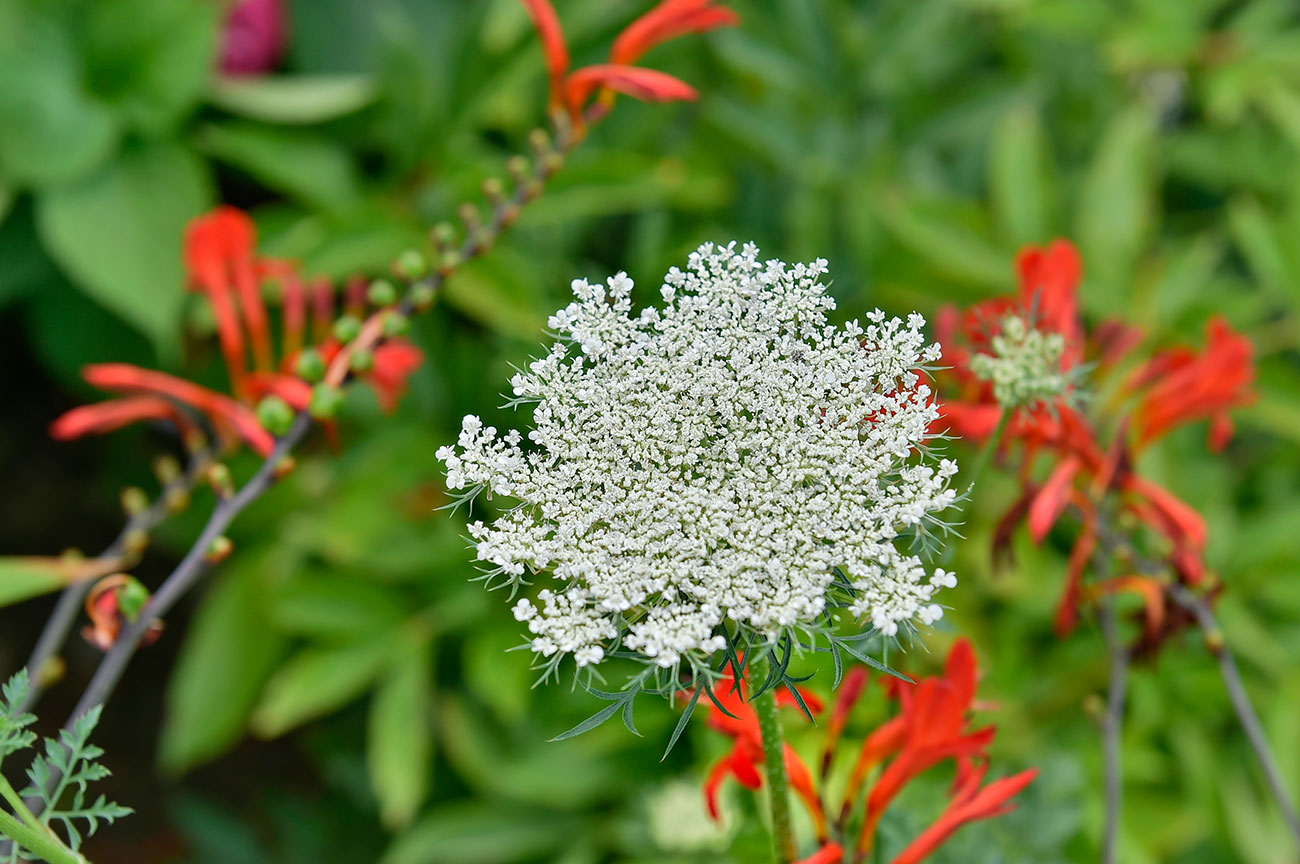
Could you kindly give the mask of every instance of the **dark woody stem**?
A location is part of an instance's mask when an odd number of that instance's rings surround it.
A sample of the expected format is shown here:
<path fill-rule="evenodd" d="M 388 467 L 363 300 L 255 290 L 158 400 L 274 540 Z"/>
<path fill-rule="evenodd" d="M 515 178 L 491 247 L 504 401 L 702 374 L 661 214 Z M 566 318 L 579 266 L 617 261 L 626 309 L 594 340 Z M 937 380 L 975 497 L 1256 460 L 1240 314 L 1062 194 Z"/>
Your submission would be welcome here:
<path fill-rule="evenodd" d="M 1167 568 L 1159 562 L 1146 557 L 1103 519 L 1099 526 L 1099 540 L 1108 554 L 1118 555 L 1132 563 L 1137 570 L 1163 580 L 1167 595 L 1181 607 L 1191 613 L 1205 636 L 1207 646 L 1216 659 L 1233 709 L 1265 777 L 1268 787 L 1296 842 L 1300 848 L 1300 816 L 1287 789 L 1260 720 L 1242 680 L 1235 656 L 1227 644 L 1208 597 L 1167 576 Z"/>
<path fill-rule="evenodd" d="M 1112 598 L 1108 596 L 1102 599 L 1099 611 L 1100 624 L 1106 643 L 1110 660 L 1109 684 L 1105 712 L 1102 718 L 1104 745 L 1105 783 L 1105 817 L 1101 864 L 1116 864 L 1119 832 L 1123 801 L 1122 747 L 1122 726 L 1126 702 L 1127 679 L 1130 655 L 1120 635 Z"/>
<path fill-rule="evenodd" d="M 123 568 L 127 567 L 147 543 L 149 533 L 176 511 L 175 502 L 178 496 L 187 497 L 212 461 L 211 453 L 199 449 L 191 455 L 190 462 L 184 473 L 167 483 L 149 507 L 131 516 L 119 534 L 96 559 L 103 561 L 120 561 Z M 65 588 L 44 627 L 26 666 L 29 682 L 29 689 L 17 713 L 25 713 L 33 707 L 44 692 L 46 679 L 45 668 L 61 652 L 79 616 L 82 606 L 95 580 L 81 580 Z"/>
<path fill-rule="evenodd" d="M 764 769 L 769 797 L 774 860 L 776 864 L 791 864 L 798 853 L 794 834 L 788 782 L 785 765 L 783 733 L 774 688 L 770 688 L 752 700 L 758 717 L 764 754 Z M 757 676 L 751 676 L 751 681 L 757 680 Z"/>
<path fill-rule="evenodd" d="M 223 535 L 235 518 L 274 484 L 281 465 L 314 425 L 310 414 L 303 410 L 250 480 L 233 495 L 220 501 L 189 551 L 107 653 L 63 728 L 69 729 L 85 712 L 108 701 L 140 642 L 153 623 L 172 608 L 210 569 L 206 557 L 213 542 Z M 420 291 L 433 297 L 460 264 L 486 253 L 503 230 L 513 223 L 521 207 L 540 193 L 545 182 L 562 167 L 565 155 L 583 139 L 565 123 L 557 123 L 555 144 L 538 153 L 537 165 L 529 183 L 518 183 L 510 197 L 494 203 L 488 219 L 481 225 L 469 229 L 460 248 L 443 259 L 431 275 L 411 286 L 396 309 L 403 315 L 418 311 L 415 298 Z M 340 352 L 327 371 L 326 382 L 336 387 L 349 381 L 349 362 L 352 352 L 374 348 L 383 338 L 384 315 L 392 310 L 382 310 L 367 318 L 358 337 Z M 41 802 L 35 801 L 32 810 L 39 816 Z M 70 624 L 64 624 L 63 639 Z"/>
<path fill-rule="evenodd" d="M 1216 657 L 1231 703 L 1264 774 L 1271 792 L 1297 843 L 1300 848 L 1300 818 L 1284 782 L 1259 718 L 1245 689 L 1234 655 L 1226 643 L 1211 605 L 1205 596 L 1195 593 L 1177 582 L 1168 586 L 1169 593 L 1178 604 L 1193 614 L 1206 637 L 1206 645 Z"/>

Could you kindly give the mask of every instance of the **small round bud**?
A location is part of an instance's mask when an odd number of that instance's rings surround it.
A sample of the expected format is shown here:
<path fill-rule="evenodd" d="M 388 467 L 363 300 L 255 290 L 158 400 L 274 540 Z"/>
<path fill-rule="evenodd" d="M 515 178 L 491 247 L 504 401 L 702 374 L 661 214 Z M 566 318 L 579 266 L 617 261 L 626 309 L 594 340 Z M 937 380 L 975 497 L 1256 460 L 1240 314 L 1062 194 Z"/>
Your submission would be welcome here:
<path fill-rule="evenodd" d="M 422 311 L 427 310 L 434 302 L 436 295 L 436 291 L 434 287 L 426 282 L 420 282 L 411 287 L 411 297 L 416 309 Z"/>
<path fill-rule="evenodd" d="M 297 461 L 293 456 L 285 454 L 276 464 L 273 473 L 275 479 L 280 480 L 292 473 L 296 469 Z"/>
<path fill-rule="evenodd" d="M 360 332 L 361 328 L 361 323 L 360 319 L 353 315 L 343 315 L 334 323 L 333 332 L 336 339 L 345 344 L 350 342 L 355 339 Z"/>
<path fill-rule="evenodd" d="M 168 456 L 160 456 L 153 461 L 153 470 L 160 483 L 166 485 L 178 479 L 181 473 L 181 467 L 178 461 L 174 457 Z"/>
<path fill-rule="evenodd" d="M 455 250 L 449 250 L 443 256 L 440 262 L 440 270 L 444 275 L 453 271 L 461 264 L 463 259 L 460 253 Z"/>
<path fill-rule="evenodd" d="M 121 502 L 124 512 L 129 516 L 135 516 L 145 511 L 149 505 L 149 499 L 146 493 L 138 487 L 132 486 L 121 490 Z"/>
<path fill-rule="evenodd" d="M 370 371 L 374 365 L 374 356 L 372 351 L 361 349 L 351 352 L 349 359 L 350 368 L 355 372 L 362 373 Z"/>
<path fill-rule="evenodd" d="M 277 437 L 287 434 L 292 425 L 294 417 L 294 411 L 282 397 L 271 395 L 262 399 L 258 404 L 256 410 L 257 417 L 262 426 Z"/>
<path fill-rule="evenodd" d="M 204 558 L 207 563 L 212 564 L 219 563 L 229 557 L 233 550 L 233 542 L 226 535 L 222 535 L 214 539 L 205 554 Z"/>
<path fill-rule="evenodd" d="M 378 307 L 386 307 L 398 303 L 398 291 L 391 281 L 384 279 L 377 279 L 370 284 L 367 295 L 369 303 Z M 397 267 L 401 268 L 400 258 Z"/>
<path fill-rule="evenodd" d="M 415 250 L 407 250 L 400 254 L 395 264 L 395 269 L 398 275 L 404 279 L 413 281 L 423 277 L 428 272 L 428 264 L 424 255 Z M 390 305 L 388 304 L 376 304 L 380 305 Z"/>
<path fill-rule="evenodd" d="M 233 478 L 229 469 L 224 463 L 214 463 L 207 469 L 207 481 L 219 497 L 226 498 L 231 497 L 235 492 Z"/>
<path fill-rule="evenodd" d="M 482 187 L 484 196 L 495 205 L 499 204 L 504 197 L 504 188 L 502 182 L 497 178 L 491 177 L 484 180 Z"/>
<path fill-rule="evenodd" d="M 339 388 L 321 383 L 314 387 L 311 401 L 309 407 L 309 412 L 314 419 L 331 419 L 336 416 L 341 407 L 344 400 L 344 394 Z"/>
<path fill-rule="evenodd" d="M 149 536 L 148 532 L 142 529 L 134 529 L 127 532 L 124 538 L 124 551 L 128 557 L 138 560 L 148 548 L 149 542 Z"/>
<path fill-rule="evenodd" d="M 529 170 L 529 164 L 526 158 L 517 154 L 506 161 L 506 169 L 512 180 L 517 185 L 521 185 L 527 178 Z"/>
<path fill-rule="evenodd" d="M 303 349 L 299 354 L 295 364 L 295 371 L 302 378 L 310 382 L 320 381 L 326 373 L 326 368 L 323 357 L 317 348 L 308 347 Z"/>
<path fill-rule="evenodd" d="M 436 225 L 431 233 L 431 239 L 435 248 L 441 250 L 452 246 L 456 243 L 457 237 L 456 229 L 449 222 L 441 222 Z"/>
<path fill-rule="evenodd" d="M 472 235 L 480 229 L 482 225 L 482 220 L 480 212 L 473 204 L 465 203 L 458 208 L 458 215 L 465 226 L 468 233 Z"/>
<path fill-rule="evenodd" d="M 383 320 L 383 333 L 385 337 L 391 338 L 403 335 L 409 331 L 410 327 L 410 322 L 407 316 L 396 310 L 388 310 L 385 314 Z"/>
<path fill-rule="evenodd" d="M 180 513 L 187 509 L 191 501 L 190 492 L 183 488 L 172 488 L 167 491 L 165 497 L 165 502 L 169 511 L 173 513 Z"/>
<path fill-rule="evenodd" d="M 539 157 L 551 151 L 551 144 L 550 137 L 544 129 L 536 128 L 529 133 L 529 144 L 532 149 Z"/>
<path fill-rule="evenodd" d="M 147 588 L 135 578 L 127 577 L 118 590 L 117 595 L 119 612 L 129 621 L 135 621 L 141 611 L 150 598 L 150 594 Z"/>

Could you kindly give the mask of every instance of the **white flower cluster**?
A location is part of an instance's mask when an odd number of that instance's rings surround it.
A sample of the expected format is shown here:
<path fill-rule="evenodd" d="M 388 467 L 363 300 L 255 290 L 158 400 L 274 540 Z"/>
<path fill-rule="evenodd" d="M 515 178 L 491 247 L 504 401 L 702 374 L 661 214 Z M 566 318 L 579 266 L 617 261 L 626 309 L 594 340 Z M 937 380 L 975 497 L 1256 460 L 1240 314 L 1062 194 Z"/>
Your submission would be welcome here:
<path fill-rule="evenodd" d="M 1006 408 L 1030 407 L 1066 394 L 1071 384 L 1070 376 L 1061 370 L 1061 360 L 1065 347 L 1064 337 L 1058 333 L 1046 333 L 1030 326 L 1019 315 L 1010 315 L 1000 322 L 1000 331 L 990 340 L 994 354 L 976 354 L 971 360 L 971 371 L 981 380 L 992 383 L 995 399 Z"/>
<path fill-rule="evenodd" d="M 535 403 L 527 448 L 516 430 L 503 434 L 467 416 L 457 446 L 439 449 L 451 490 L 486 490 L 521 502 L 492 523 L 469 526 L 480 559 L 514 583 L 529 573 L 550 573 L 558 587 L 517 603 L 514 615 L 534 633 L 533 650 L 546 657 L 571 653 L 579 666 L 596 663 L 618 644 L 670 668 L 688 652 L 712 653 L 725 647 L 724 621 L 768 638 L 785 628 L 812 625 L 832 600 L 889 635 L 914 617 L 930 623 L 943 614 L 933 595 L 956 580 L 942 569 L 928 575 L 921 561 L 894 544 L 952 501 L 953 461 L 930 464 L 919 449 L 939 411 L 916 369 L 940 359 L 939 345 L 925 343 L 922 317 L 888 318 L 879 310 L 839 328 L 826 323 L 835 303 L 819 280 L 826 262 L 794 265 L 759 260 L 757 248 L 705 245 L 690 256 L 688 272 L 672 268 L 661 290 L 666 305 L 631 316 L 631 280 L 620 272 L 605 285 L 573 282 L 576 301 L 549 319 L 560 342 L 511 381 L 518 401 Z"/>

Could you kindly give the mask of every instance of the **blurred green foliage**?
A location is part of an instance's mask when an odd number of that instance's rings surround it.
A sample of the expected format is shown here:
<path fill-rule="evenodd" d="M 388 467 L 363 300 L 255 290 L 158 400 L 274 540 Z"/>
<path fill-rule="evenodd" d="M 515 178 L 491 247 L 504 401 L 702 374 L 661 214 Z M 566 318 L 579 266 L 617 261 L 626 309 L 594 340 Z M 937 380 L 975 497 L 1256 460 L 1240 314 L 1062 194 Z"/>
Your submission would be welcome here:
<path fill-rule="evenodd" d="M 236 555 L 217 574 L 190 621 L 174 622 L 165 639 L 184 641 L 167 689 L 158 764 L 183 793 L 168 815 L 194 861 L 677 862 L 727 860 L 706 849 L 693 857 L 655 839 L 655 806 L 675 778 L 696 781 L 726 746 L 697 722 L 665 763 L 658 760 L 675 718 L 665 704 L 638 705 L 641 740 L 614 723 L 573 741 L 543 743 L 596 708 L 590 696 L 563 686 L 533 688 L 504 599 L 481 591 L 462 535 L 463 515 L 446 513 L 433 449 L 453 437 L 464 412 L 510 424 L 499 402 L 511 368 L 540 349 L 546 313 L 563 303 L 569 279 L 627 269 L 650 302 L 660 276 L 702 240 L 746 239 L 787 260 L 828 257 L 842 312 L 935 310 L 1008 290 L 1019 247 L 1069 235 L 1085 252 L 1087 315 L 1127 319 L 1161 342 L 1199 342 L 1204 319 L 1220 311 L 1257 343 L 1261 391 L 1227 454 L 1208 456 L 1200 429 L 1184 430 L 1144 458 L 1143 468 L 1209 516 L 1212 564 L 1229 584 L 1221 612 L 1292 788 L 1300 787 L 1300 553 L 1293 530 L 1300 511 L 1300 7 L 1289 0 L 737 0 L 744 27 L 660 48 L 648 60 L 697 85 L 704 97 L 691 106 L 619 105 L 495 252 L 460 275 L 414 334 L 430 355 L 396 419 L 358 395 L 343 424 L 341 455 L 322 447 L 235 527 Z M 252 209 L 269 253 L 300 258 L 308 272 L 338 277 L 382 268 L 500 169 L 542 115 L 542 58 L 518 0 L 298 0 L 282 73 L 225 82 L 211 75 L 218 36 L 215 4 L 140 0 L 0 0 L 0 323 L 21 328 L 35 362 L 64 389 L 35 427 L 87 392 L 75 379 L 83 362 L 129 359 L 220 382 L 208 319 L 183 293 L 179 244 L 184 222 L 220 198 Z M 1043 767 L 1017 815 L 964 830 L 936 862 L 1094 861 L 1102 818 L 1100 740 L 1093 706 L 1107 675 L 1100 635 L 1086 629 L 1062 643 L 1050 633 L 1065 549 L 1018 542 L 1019 567 L 994 577 L 987 564 L 990 528 L 1011 496 L 1011 485 L 989 477 L 954 561 L 962 580 L 930 649 L 940 656 L 951 631 L 973 635 L 984 661 L 1002 768 Z M 1125 739 L 1127 803 L 1121 840 L 1124 862 L 1283 864 L 1298 858 L 1264 792 L 1205 650 L 1191 637 L 1136 673 Z M 220 796 L 183 772 L 220 757 L 248 735 L 279 738 L 312 768 L 311 795 L 270 771 L 246 775 L 242 794 Z M 649 2 L 557 2 L 577 59 L 589 61 Z M 101 465 L 92 494 L 110 506 L 117 483 L 141 483 L 156 441 L 129 436 L 67 446 Z M 736 795 L 733 861 L 757 860 L 765 846 L 752 800 Z M 921 791 L 881 830 L 902 845 L 933 813 Z M 183 549 L 198 512 L 168 526 L 165 545 Z M 936 662 L 917 647 L 899 665 L 924 670 Z M 56 523 L 60 543 L 91 542 Z"/>

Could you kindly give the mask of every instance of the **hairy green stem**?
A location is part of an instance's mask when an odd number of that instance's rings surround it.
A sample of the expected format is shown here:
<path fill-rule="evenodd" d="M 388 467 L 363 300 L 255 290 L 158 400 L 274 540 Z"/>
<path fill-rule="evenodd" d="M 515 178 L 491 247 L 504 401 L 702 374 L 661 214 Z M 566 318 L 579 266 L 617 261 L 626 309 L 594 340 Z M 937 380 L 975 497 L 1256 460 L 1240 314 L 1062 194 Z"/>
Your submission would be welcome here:
<path fill-rule="evenodd" d="M 86 864 L 86 859 L 69 848 L 33 815 L 7 780 L 0 776 L 0 794 L 14 807 L 16 817 L 0 809 L 0 834 L 14 841 L 22 848 L 38 856 L 50 864 Z"/>
<path fill-rule="evenodd" d="M 979 453 L 977 457 L 968 479 L 968 488 L 973 489 L 975 485 L 992 459 L 1000 445 L 1010 421 L 1014 409 L 1002 408 L 998 423 L 989 439 Z"/>
<path fill-rule="evenodd" d="M 789 785 L 785 767 L 783 735 L 774 687 L 755 698 L 754 703 L 759 722 L 764 752 L 764 765 L 770 802 L 774 857 L 776 864 L 792 864 L 797 854 L 789 795 Z"/>

